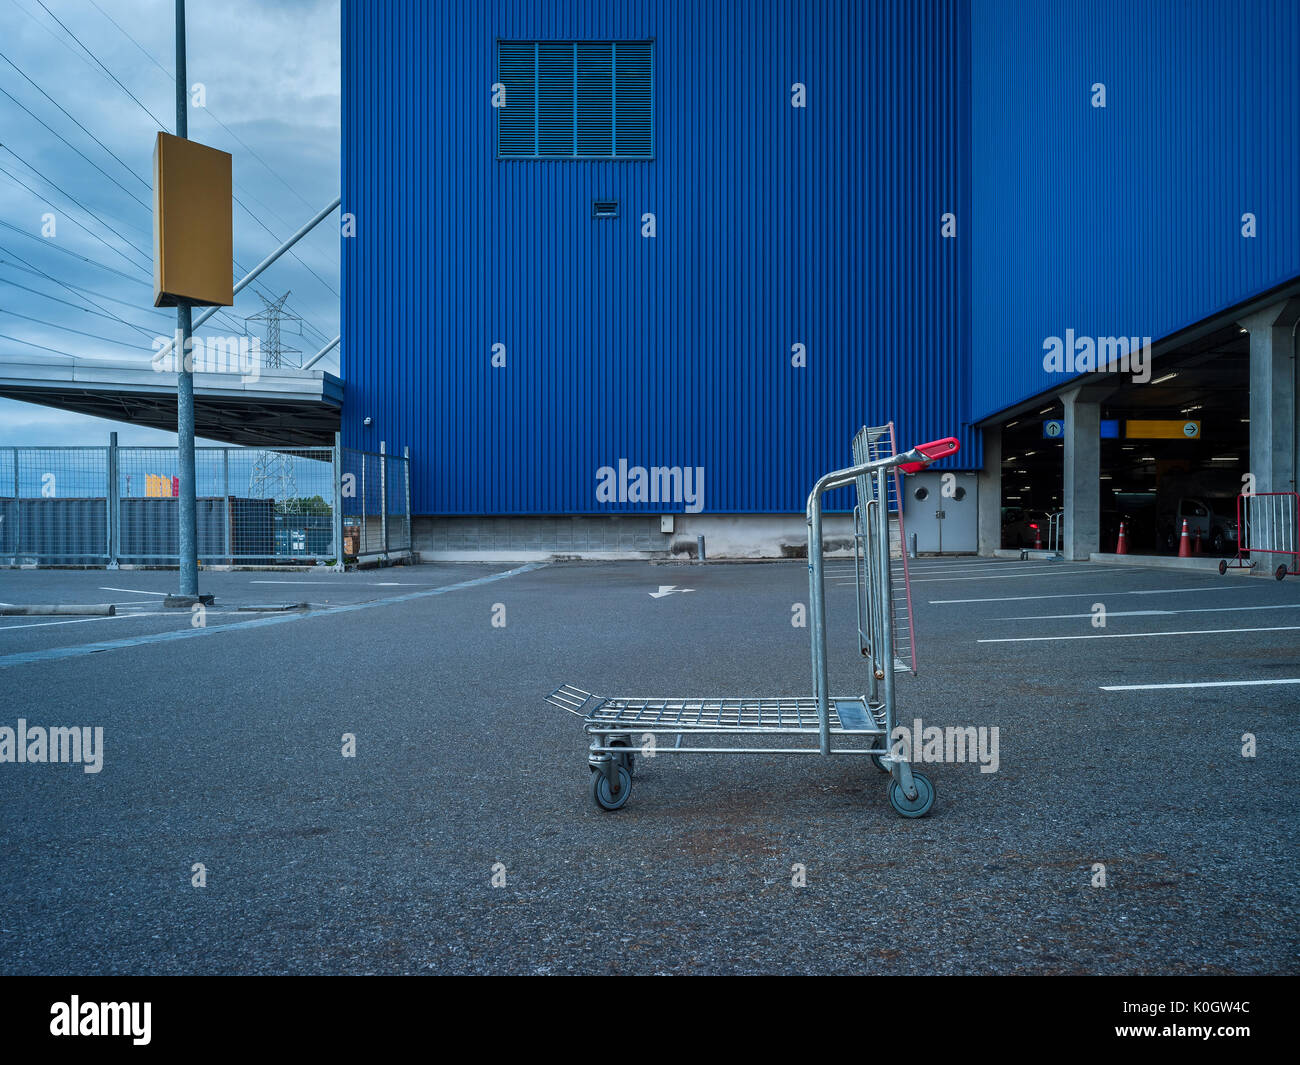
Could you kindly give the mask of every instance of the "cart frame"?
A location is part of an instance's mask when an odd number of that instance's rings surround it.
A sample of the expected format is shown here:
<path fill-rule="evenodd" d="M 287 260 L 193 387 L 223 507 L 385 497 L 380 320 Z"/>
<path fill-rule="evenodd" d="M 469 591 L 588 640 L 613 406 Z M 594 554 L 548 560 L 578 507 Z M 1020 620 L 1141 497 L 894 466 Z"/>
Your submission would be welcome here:
<path fill-rule="evenodd" d="M 907 622 L 912 666 L 897 660 L 889 524 L 889 484 L 901 472 L 914 472 L 960 449 L 957 440 L 948 438 L 823 474 L 807 497 L 810 640 L 813 695 L 809 697 L 733 697 L 717 699 L 626 697 L 604 698 L 566 683 L 550 695 L 546 701 L 583 719 L 589 744 L 592 798 L 602 810 L 617 810 L 627 803 L 639 747 L 646 754 L 776 754 L 867 755 L 889 777 L 888 796 L 892 807 L 903 816 L 918 817 L 928 813 L 934 801 L 934 785 L 889 746 L 895 723 L 895 672 L 914 670 L 909 593 Z M 866 695 L 833 698 L 829 693 L 822 498 L 828 491 L 857 484 L 858 503 L 854 511 L 854 563 L 860 650 L 870 669 Z M 865 428 L 854 441 L 855 458 L 872 450 L 862 441 L 865 432 L 872 445 L 887 439 L 892 449 L 892 426 Z M 804 741 L 788 747 L 751 746 L 735 742 L 748 736 L 791 737 Z M 717 745 L 699 745 L 699 737 L 713 737 Z M 902 494 L 895 491 L 901 522 Z"/>

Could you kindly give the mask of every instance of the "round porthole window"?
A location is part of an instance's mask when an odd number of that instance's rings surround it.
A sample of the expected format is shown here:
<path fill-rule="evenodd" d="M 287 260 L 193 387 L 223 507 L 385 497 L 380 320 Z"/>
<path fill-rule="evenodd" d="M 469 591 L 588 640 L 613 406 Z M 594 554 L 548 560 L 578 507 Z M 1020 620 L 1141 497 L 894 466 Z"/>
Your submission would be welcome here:
<path fill-rule="evenodd" d="M 929 492 L 926 487 L 918 487 L 914 492 L 914 498 L 919 501 L 923 501 L 928 498 Z"/>
<path fill-rule="evenodd" d="M 957 486 L 954 490 L 953 497 L 955 500 L 959 501 L 965 498 L 966 492 L 965 488 L 961 486 Z"/>

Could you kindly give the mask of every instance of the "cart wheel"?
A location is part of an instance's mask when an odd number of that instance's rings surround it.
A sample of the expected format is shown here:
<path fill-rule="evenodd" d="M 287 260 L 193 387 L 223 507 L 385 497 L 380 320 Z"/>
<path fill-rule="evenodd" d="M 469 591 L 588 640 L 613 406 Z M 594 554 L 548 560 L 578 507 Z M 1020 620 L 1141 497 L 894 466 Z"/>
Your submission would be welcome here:
<path fill-rule="evenodd" d="M 1220 575 L 1225 575 L 1228 567 L 1227 560 L 1220 560 L 1218 564 L 1218 571 Z"/>
<path fill-rule="evenodd" d="M 883 773 L 888 773 L 892 771 L 887 766 L 883 764 L 881 755 L 872 753 L 870 757 L 877 769 Z"/>
<path fill-rule="evenodd" d="M 627 748 L 627 753 L 618 755 L 617 757 L 619 761 L 627 770 L 630 776 L 635 776 L 635 764 L 636 758 L 630 744 L 626 740 L 616 739 L 610 742 L 611 747 Z"/>
<path fill-rule="evenodd" d="M 631 776 L 623 765 L 616 766 L 619 789 L 617 795 L 611 795 L 609 782 L 605 774 L 598 772 L 591 774 L 591 795 L 597 806 L 606 811 L 618 810 L 627 802 L 631 787 Z"/>
<path fill-rule="evenodd" d="M 926 815 L 933 805 L 935 794 L 934 788 L 928 777 L 921 773 L 913 770 L 912 775 L 917 791 L 917 798 L 909 801 L 896 780 L 891 780 L 888 789 L 889 801 L 894 810 L 903 817 L 916 818 Z"/>
<path fill-rule="evenodd" d="M 1280 564 L 1276 570 L 1274 575 L 1276 580 L 1280 581 L 1284 579 L 1288 572 L 1286 564 Z"/>

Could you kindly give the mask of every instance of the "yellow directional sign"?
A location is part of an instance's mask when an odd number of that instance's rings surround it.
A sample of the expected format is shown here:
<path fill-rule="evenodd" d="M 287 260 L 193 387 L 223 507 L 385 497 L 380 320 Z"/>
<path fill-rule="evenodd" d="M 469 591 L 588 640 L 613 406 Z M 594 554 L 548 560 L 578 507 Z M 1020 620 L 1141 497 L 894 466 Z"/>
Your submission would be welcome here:
<path fill-rule="evenodd" d="M 1185 420 L 1129 420 L 1126 422 L 1125 437 L 1131 439 L 1199 439 L 1201 434 L 1201 422 Z"/>
<path fill-rule="evenodd" d="M 183 300 L 193 305 L 233 306 L 232 253 L 232 158 L 228 153 L 159 131 L 154 150 L 154 306 L 173 306 Z"/>

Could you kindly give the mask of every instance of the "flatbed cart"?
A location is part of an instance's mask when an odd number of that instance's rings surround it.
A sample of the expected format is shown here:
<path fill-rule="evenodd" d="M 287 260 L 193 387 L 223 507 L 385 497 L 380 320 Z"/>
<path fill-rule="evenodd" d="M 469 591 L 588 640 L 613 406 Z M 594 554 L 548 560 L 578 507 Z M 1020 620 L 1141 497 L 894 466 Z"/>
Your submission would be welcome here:
<path fill-rule="evenodd" d="M 822 475 L 807 498 L 812 697 L 658 698 L 631 696 L 605 698 L 566 683 L 550 695 L 546 701 L 581 718 L 589 740 L 590 794 L 601 810 L 618 810 L 629 800 L 638 746 L 658 754 L 846 754 L 870 756 L 880 770 L 889 773 L 888 798 L 895 811 L 905 817 L 922 817 L 932 808 L 935 792 L 929 778 L 891 751 L 889 740 L 895 725 L 895 672 L 915 667 L 899 657 L 896 633 L 901 614 L 907 612 L 907 654 L 912 655 L 910 612 L 901 610 L 895 599 L 889 528 L 890 486 L 893 481 L 895 502 L 902 504 L 896 475 L 917 471 L 958 451 L 959 441 L 949 438 L 920 445 L 904 453 L 878 455 L 886 441 L 892 453 L 892 426 L 865 427 L 854 440 L 854 466 Z M 857 588 L 860 650 L 869 663 L 868 691 L 861 696 L 829 697 L 822 525 L 822 496 L 828 491 L 852 484 L 858 487 L 858 505 L 854 512 L 855 582 Z M 746 737 L 788 737 L 789 747 L 746 746 Z M 701 738 L 711 738 L 717 745 L 700 745 Z"/>

